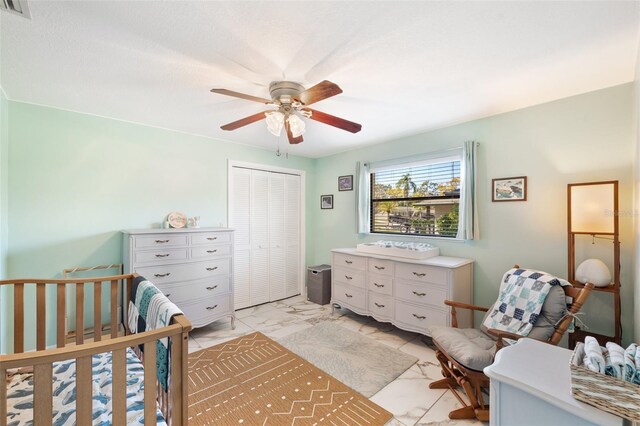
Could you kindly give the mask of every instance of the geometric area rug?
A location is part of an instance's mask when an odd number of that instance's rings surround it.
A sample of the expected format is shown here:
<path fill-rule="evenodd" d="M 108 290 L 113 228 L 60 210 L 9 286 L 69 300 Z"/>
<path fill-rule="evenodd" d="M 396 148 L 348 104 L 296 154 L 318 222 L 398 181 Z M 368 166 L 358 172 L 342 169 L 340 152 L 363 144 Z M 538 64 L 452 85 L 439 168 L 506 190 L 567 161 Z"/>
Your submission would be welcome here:
<path fill-rule="evenodd" d="M 189 354 L 188 425 L 268 426 L 320 426 L 325 425 L 382 426 L 392 418 L 391 414 L 366 398 L 261 333 L 257 332 Z"/>

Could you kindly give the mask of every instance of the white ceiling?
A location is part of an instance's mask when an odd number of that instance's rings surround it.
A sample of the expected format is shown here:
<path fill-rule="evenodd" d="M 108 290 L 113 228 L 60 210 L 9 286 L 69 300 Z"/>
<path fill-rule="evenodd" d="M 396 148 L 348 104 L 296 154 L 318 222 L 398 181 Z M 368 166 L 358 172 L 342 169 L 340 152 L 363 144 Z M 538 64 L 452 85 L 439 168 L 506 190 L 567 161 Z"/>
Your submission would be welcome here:
<path fill-rule="evenodd" d="M 228 133 L 219 126 L 265 109 L 261 104 L 210 93 L 210 88 L 223 88 L 268 98 L 268 84 L 275 80 L 293 80 L 309 87 L 325 79 L 337 83 L 345 93 L 315 104 L 313 108 L 363 124 L 363 130 L 356 135 L 308 120 L 304 143 L 288 148 L 291 154 L 319 157 L 428 130 L 632 81 L 638 44 L 640 9 L 639 2 L 545 2 L 539 1 L 517 2 L 256 2 L 224 1 L 214 2 L 144 1 L 29 1 L 32 20 L 1 13 L 0 82 L 9 99 L 45 105 L 162 127 L 275 150 L 279 139 L 268 133 L 262 121 Z M 281 136 L 280 145 L 286 145 L 286 135 Z"/>

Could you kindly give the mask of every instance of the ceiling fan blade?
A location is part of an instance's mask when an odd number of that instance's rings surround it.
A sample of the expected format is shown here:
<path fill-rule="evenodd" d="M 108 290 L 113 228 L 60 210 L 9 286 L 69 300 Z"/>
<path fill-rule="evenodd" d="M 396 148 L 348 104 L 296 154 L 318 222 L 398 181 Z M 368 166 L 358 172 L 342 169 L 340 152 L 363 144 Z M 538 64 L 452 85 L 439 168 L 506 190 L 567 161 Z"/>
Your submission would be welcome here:
<path fill-rule="evenodd" d="M 265 111 L 252 115 L 222 126 L 221 127 L 222 130 L 228 130 L 226 131 L 234 130 L 252 123 L 266 118 Z"/>
<path fill-rule="evenodd" d="M 303 111 L 311 112 L 311 116 L 309 118 L 316 121 L 333 126 L 352 133 L 356 133 L 360 131 L 363 125 L 357 123 L 346 120 L 329 114 L 307 108 L 304 108 Z"/>
<path fill-rule="evenodd" d="M 289 122 L 285 119 L 285 126 L 288 138 L 290 144 L 298 144 L 302 142 L 303 142 L 303 137 L 301 136 L 294 138 L 290 128 Z"/>
<path fill-rule="evenodd" d="M 299 94 L 298 100 L 305 105 L 310 105 L 317 102 L 342 93 L 342 89 L 336 84 L 326 80 L 325 80 Z"/>
<path fill-rule="evenodd" d="M 256 102 L 267 104 L 274 102 L 271 100 L 257 97 L 241 93 L 225 89 L 211 89 L 211 92 L 225 95 L 239 98 Z"/>

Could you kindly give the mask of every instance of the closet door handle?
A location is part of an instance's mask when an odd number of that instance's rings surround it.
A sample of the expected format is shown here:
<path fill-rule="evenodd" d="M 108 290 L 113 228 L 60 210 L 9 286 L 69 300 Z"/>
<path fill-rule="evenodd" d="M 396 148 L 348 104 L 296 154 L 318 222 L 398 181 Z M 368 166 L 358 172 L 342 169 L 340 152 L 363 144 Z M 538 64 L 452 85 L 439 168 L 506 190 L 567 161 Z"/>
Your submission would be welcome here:
<path fill-rule="evenodd" d="M 426 296 L 426 293 L 416 292 L 417 291 L 413 291 L 411 292 L 417 296 L 421 296 L 419 297 Z"/>
<path fill-rule="evenodd" d="M 217 239 L 217 237 L 207 237 L 207 240 L 212 241 Z"/>
<path fill-rule="evenodd" d="M 213 271 L 219 268 L 217 267 L 207 267 L 206 270 L 209 271 Z"/>
<path fill-rule="evenodd" d="M 374 283 L 375 286 L 379 288 L 383 288 L 384 286 L 384 285 L 376 283 Z"/>
<path fill-rule="evenodd" d="M 205 252 L 212 254 L 210 253 L 215 253 L 218 251 L 216 250 L 208 250 Z"/>
<path fill-rule="evenodd" d="M 216 285 L 215 286 L 211 286 L 205 288 L 208 290 L 213 290 L 217 288 L 218 286 Z"/>
<path fill-rule="evenodd" d="M 416 318 L 420 320 L 422 320 L 426 319 L 426 316 L 421 316 L 414 313 L 412 315 Z"/>
<path fill-rule="evenodd" d="M 353 277 L 345 275 L 345 277 L 347 280 L 351 280 Z"/>
<path fill-rule="evenodd" d="M 170 254 L 156 254 L 155 257 L 160 258 L 162 258 L 170 256 Z"/>
<path fill-rule="evenodd" d="M 426 273 L 423 273 L 413 272 L 413 276 L 414 275 L 418 277 L 422 277 L 426 276 Z"/>
<path fill-rule="evenodd" d="M 376 302 L 374 302 L 375 306 L 377 306 L 379 308 L 384 308 L 385 306 L 386 305 L 380 304 L 379 304 Z"/>
<path fill-rule="evenodd" d="M 374 267 L 378 270 L 384 270 L 385 268 L 385 267 L 374 265 Z"/>
<path fill-rule="evenodd" d="M 346 260 L 345 259 L 345 263 L 350 264 L 354 263 L 352 262 L 354 261 Z"/>
<path fill-rule="evenodd" d="M 170 241 L 171 240 L 165 239 L 167 240 L 155 240 L 156 243 L 166 243 Z"/>
<path fill-rule="evenodd" d="M 347 293 L 345 293 L 345 296 L 348 298 L 352 298 L 353 296 Z"/>
<path fill-rule="evenodd" d="M 170 275 L 170 273 L 165 273 L 163 274 L 154 274 L 154 276 L 159 278 L 166 277 Z"/>
<path fill-rule="evenodd" d="M 207 310 L 213 310 L 219 305 L 216 305 L 212 306 L 206 307 Z"/>

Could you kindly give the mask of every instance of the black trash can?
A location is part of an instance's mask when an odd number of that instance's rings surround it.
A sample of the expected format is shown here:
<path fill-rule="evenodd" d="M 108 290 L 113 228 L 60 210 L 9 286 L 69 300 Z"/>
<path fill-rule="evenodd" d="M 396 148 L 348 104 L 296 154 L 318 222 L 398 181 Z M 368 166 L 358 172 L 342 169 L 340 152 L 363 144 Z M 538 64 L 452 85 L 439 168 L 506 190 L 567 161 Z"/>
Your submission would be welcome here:
<path fill-rule="evenodd" d="M 307 282 L 307 300 L 320 305 L 324 305 L 329 303 L 331 298 L 331 265 L 321 264 L 323 265 L 312 266 L 308 267 Z"/>

